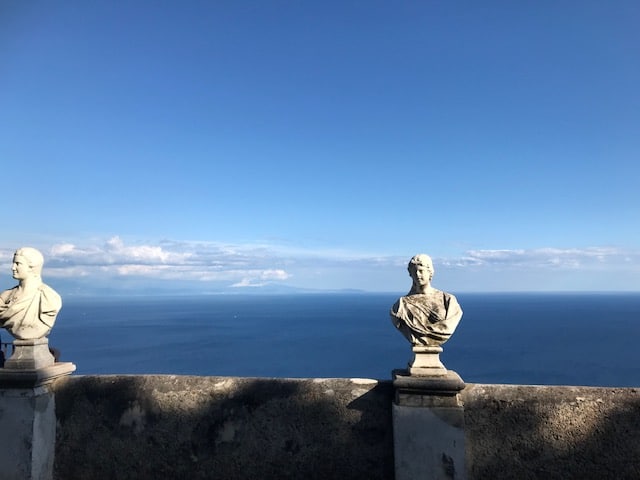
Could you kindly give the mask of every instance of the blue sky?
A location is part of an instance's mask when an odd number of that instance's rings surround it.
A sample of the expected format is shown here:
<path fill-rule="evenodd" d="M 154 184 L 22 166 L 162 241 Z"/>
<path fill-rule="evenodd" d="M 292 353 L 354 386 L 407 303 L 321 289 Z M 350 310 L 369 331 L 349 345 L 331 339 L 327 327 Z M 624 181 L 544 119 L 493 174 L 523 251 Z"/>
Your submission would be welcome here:
<path fill-rule="evenodd" d="M 433 256 L 436 269 L 435 286 L 451 291 L 522 290 L 640 290 L 640 197 L 637 186 L 640 175 L 640 5 L 637 1 L 486 2 L 402 1 L 398 2 L 200 1 L 40 1 L 0 3 L 0 157 L 3 164 L 5 219 L 0 237 L 0 279 L 10 284 L 9 266 L 13 250 L 25 244 L 40 248 L 46 257 L 45 280 L 52 285 L 70 278 L 128 287 L 186 285 L 203 291 L 226 287 L 249 291 L 272 281 L 303 288 L 403 291 L 410 287 L 405 265 L 411 256 L 422 251 Z"/>

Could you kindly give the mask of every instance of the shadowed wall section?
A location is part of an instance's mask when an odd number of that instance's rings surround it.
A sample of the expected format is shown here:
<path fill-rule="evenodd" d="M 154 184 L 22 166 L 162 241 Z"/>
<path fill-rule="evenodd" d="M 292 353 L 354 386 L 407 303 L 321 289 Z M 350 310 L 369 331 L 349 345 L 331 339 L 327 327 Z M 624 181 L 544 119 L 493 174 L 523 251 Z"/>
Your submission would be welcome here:
<path fill-rule="evenodd" d="M 101 480 L 176 478 L 203 479 L 392 479 L 394 475 L 391 412 L 394 391 L 390 381 L 346 379 L 285 379 L 175 376 L 74 376 L 55 381 L 57 428 L 54 477 L 59 480 L 90 479 Z M 629 388 L 554 387 L 468 384 L 460 396 L 465 405 L 465 430 L 468 479 L 640 479 L 640 390 Z"/>
<path fill-rule="evenodd" d="M 393 452 L 390 404 L 392 385 L 371 380 L 315 379 L 308 380 L 173 376 L 77 376 L 63 379 L 55 384 L 58 424 L 54 475 L 56 479 L 106 480 L 176 478 L 203 479 L 271 479 L 294 478 L 317 479 L 387 479 L 393 477 Z"/>
<path fill-rule="evenodd" d="M 614 388 L 498 385 L 471 385 L 463 391 L 462 397 L 465 403 L 467 462 L 469 477 L 474 479 L 553 480 L 625 479 L 632 480 L 640 479 L 640 390 L 632 388 Z"/>

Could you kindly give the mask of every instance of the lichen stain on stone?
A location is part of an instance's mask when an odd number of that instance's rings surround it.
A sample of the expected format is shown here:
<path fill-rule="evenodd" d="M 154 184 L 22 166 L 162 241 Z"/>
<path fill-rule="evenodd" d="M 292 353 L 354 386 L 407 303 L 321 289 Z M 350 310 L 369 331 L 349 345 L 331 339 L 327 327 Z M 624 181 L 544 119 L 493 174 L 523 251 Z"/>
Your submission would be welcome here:
<path fill-rule="evenodd" d="M 216 444 L 232 442 L 235 437 L 237 429 L 233 421 L 228 420 L 223 423 L 221 430 L 218 433 L 216 440 Z"/>
<path fill-rule="evenodd" d="M 446 476 L 452 479 L 455 479 L 455 466 L 453 458 L 447 455 L 443 451 L 442 456 L 442 464 L 443 470 Z"/>
<path fill-rule="evenodd" d="M 121 426 L 129 427 L 133 428 L 134 432 L 138 434 L 143 430 L 144 426 L 144 422 L 145 414 L 139 404 L 135 403 L 125 411 L 122 415 L 119 422 Z"/>
<path fill-rule="evenodd" d="M 351 391 L 351 395 L 354 397 L 360 397 L 368 393 L 369 391 L 370 390 L 359 388 L 361 389 L 352 389 Z"/>

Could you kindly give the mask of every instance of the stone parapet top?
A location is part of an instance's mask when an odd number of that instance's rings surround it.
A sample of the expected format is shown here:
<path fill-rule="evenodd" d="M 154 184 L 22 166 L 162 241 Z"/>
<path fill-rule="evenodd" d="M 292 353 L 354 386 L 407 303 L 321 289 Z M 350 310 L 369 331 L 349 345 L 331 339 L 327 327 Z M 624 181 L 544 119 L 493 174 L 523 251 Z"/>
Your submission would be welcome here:
<path fill-rule="evenodd" d="M 20 369 L 0 368 L 0 388 L 33 388 L 50 383 L 59 378 L 70 374 L 76 370 L 76 365 L 70 362 L 55 363 L 49 366 L 37 369 Z"/>
<path fill-rule="evenodd" d="M 395 404 L 400 405 L 422 407 L 449 406 L 458 406 L 459 403 L 457 395 L 465 388 L 465 383 L 457 373 L 451 370 L 447 370 L 445 375 L 424 376 L 412 375 L 406 370 L 395 370 L 392 372 L 393 378 L 393 384 L 395 392 Z"/>

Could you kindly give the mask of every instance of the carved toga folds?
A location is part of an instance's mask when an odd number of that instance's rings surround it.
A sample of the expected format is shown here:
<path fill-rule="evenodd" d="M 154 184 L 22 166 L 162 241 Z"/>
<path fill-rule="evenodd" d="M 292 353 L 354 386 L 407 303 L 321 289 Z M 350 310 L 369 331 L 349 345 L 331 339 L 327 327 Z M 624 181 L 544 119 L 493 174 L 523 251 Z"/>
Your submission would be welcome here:
<path fill-rule="evenodd" d="M 393 322 L 396 327 L 413 345 L 439 346 L 448 340 L 457 326 L 462 316 L 462 310 L 454 295 L 434 289 L 434 291 L 427 294 L 411 294 L 400 298 L 393 306 L 390 313 Z"/>
<path fill-rule="evenodd" d="M 32 294 L 20 297 L 16 297 L 17 287 L 0 293 L 0 326 L 7 329 L 15 338 L 22 340 L 31 340 L 45 337 L 50 331 L 54 324 L 57 315 L 62 305 L 61 297 L 53 289 L 42 283 Z"/>

